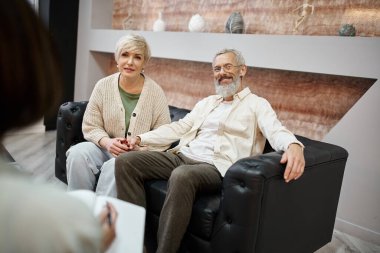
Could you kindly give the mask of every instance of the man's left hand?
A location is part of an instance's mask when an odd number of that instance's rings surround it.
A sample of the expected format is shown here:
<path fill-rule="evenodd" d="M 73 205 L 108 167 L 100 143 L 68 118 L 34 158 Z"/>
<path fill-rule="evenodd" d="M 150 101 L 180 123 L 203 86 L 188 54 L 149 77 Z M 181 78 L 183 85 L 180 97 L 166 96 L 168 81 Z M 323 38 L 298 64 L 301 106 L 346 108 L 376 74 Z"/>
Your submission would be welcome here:
<path fill-rule="evenodd" d="M 305 161 L 303 151 L 303 147 L 300 145 L 295 143 L 291 143 L 288 148 L 283 154 L 280 163 L 287 163 L 286 168 L 284 174 L 284 178 L 286 182 L 290 182 L 291 180 L 295 180 L 299 178 L 303 174 L 305 165 Z"/>

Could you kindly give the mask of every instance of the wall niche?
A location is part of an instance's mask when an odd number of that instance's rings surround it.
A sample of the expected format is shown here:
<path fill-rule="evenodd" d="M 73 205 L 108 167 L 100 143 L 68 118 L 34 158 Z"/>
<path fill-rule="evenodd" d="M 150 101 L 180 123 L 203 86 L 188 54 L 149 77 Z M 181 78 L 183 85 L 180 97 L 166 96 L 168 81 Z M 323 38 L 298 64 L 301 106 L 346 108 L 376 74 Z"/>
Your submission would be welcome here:
<path fill-rule="evenodd" d="M 239 12 L 243 16 L 245 33 L 252 34 L 307 35 L 321 35 L 336 36 L 343 25 L 351 24 L 355 27 L 357 36 L 380 36 L 380 0 L 334 0 L 328 1 L 306 0 L 284 0 L 280 1 L 258 0 L 253 1 L 245 0 L 215 0 L 211 1 L 173 0 L 159 0 L 155 1 L 143 0 L 114 0 L 112 22 L 113 29 L 122 29 L 148 31 L 152 31 L 153 25 L 161 13 L 166 25 L 166 31 L 179 32 L 188 32 L 188 23 L 193 15 L 198 14 L 204 18 L 206 24 L 204 32 L 217 33 L 224 33 L 227 20 L 233 12 Z"/>

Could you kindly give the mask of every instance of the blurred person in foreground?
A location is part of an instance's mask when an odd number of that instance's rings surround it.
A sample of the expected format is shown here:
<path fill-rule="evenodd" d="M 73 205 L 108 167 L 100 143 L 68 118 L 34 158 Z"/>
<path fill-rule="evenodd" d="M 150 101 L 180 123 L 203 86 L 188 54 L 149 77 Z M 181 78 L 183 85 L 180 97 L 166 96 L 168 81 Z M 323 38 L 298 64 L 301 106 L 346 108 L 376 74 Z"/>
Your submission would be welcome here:
<path fill-rule="evenodd" d="M 0 252 L 37 253 L 74 253 L 81 252 L 85 253 L 104 252 L 112 243 L 115 237 L 115 224 L 118 214 L 112 205 L 109 213 L 105 207 L 98 218 L 94 216 L 91 210 L 79 200 L 52 186 L 35 180 L 30 175 L 19 170 L 1 159 L 0 164 Z M 59 63 L 55 49 L 47 32 L 27 1 L 23 0 L 14 0 L 10 1 L 0 1 L 0 22 L 2 26 L 0 30 L 0 106 L 2 122 L 0 126 L 0 139 L 2 140 L 7 131 L 25 127 L 40 120 L 44 116 L 51 113 L 51 108 L 56 108 L 62 88 L 62 82 Z M 107 220 L 107 213 L 113 218 L 113 223 L 109 224 Z"/>

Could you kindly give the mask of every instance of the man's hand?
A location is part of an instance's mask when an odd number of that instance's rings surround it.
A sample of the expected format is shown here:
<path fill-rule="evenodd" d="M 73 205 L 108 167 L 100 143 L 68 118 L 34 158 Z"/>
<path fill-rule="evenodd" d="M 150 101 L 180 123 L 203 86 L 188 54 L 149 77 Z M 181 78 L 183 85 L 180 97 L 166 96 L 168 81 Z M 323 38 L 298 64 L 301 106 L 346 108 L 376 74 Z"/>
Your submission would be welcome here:
<path fill-rule="evenodd" d="M 141 147 L 139 145 L 141 141 L 140 137 L 136 136 L 137 137 L 133 137 L 128 140 L 128 149 L 131 151 L 136 151 L 141 150 Z"/>
<path fill-rule="evenodd" d="M 286 182 L 290 182 L 289 181 L 298 179 L 303 174 L 305 165 L 305 161 L 303 151 L 303 146 L 302 148 L 299 144 L 293 143 L 291 144 L 290 144 L 288 148 L 283 154 L 280 163 L 287 163 L 286 168 L 284 174 L 284 178 Z"/>

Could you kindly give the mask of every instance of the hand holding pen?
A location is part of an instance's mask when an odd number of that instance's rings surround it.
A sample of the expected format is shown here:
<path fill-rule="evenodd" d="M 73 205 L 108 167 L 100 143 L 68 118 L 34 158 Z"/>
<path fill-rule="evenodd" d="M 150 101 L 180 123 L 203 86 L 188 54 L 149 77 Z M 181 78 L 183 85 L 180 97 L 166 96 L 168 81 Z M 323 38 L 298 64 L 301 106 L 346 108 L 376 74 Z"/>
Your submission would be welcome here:
<path fill-rule="evenodd" d="M 116 223 L 118 215 L 118 214 L 115 208 L 111 203 L 107 202 L 105 207 L 103 209 L 99 216 L 102 230 L 102 252 L 105 252 L 109 247 L 112 243 L 116 237 Z"/>

